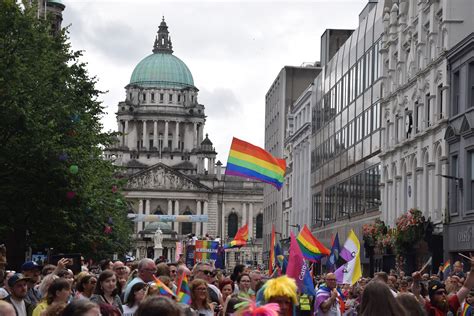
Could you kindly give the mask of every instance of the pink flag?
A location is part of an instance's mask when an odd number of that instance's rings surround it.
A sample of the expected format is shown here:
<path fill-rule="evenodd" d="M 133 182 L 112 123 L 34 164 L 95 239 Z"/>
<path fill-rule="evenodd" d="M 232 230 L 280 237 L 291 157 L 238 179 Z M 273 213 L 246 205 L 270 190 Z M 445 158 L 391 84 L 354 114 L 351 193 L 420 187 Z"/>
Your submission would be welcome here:
<path fill-rule="evenodd" d="M 305 293 L 309 295 L 315 296 L 314 284 L 312 280 L 309 272 L 309 268 L 304 259 L 303 254 L 295 237 L 292 231 L 291 234 L 291 240 L 290 244 L 288 265 L 286 271 L 287 276 L 296 280 L 300 293 Z"/>

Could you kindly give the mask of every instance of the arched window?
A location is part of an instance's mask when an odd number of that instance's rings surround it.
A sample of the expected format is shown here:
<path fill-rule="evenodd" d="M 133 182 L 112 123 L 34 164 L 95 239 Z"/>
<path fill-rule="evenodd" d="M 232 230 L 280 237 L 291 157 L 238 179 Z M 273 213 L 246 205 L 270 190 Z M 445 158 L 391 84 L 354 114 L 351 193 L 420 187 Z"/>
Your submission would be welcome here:
<path fill-rule="evenodd" d="M 263 236 L 263 214 L 261 213 L 262 214 L 258 214 L 256 218 L 256 238 L 262 238 Z"/>
<path fill-rule="evenodd" d="M 238 227 L 238 217 L 236 213 L 231 213 L 228 217 L 228 237 L 232 238 L 236 235 Z"/>
<path fill-rule="evenodd" d="M 192 232 L 192 222 L 184 222 L 182 223 L 181 224 L 181 234 L 184 235 L 191 234 Z M 184 215 L 192 215 L 192 213 L 190 210 L 186 210 L 183 214 Z"/>

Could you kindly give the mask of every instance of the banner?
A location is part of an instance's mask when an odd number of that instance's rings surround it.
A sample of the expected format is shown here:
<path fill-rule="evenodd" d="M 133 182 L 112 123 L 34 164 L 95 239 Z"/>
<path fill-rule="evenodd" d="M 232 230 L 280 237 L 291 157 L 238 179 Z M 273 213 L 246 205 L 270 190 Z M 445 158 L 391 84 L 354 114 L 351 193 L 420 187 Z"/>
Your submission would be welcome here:
<path fill-rule="evenodd" d="M 176 242 L 175 260 L 177 263 L 180 259 L 180 257 L 183 253 L 183 246 L 182 242 L 178 241 L 179 242 Z"/>
<path fill-rule="evenodd" d="M 186 253 L 185 260 L 186 266 L 190 269 L 191 269 L 195 266 L 194 265 L 195 245 L 187 245 L 186 248 Z"/>
<path fill-rule="evenodd" d="M 218 258 L 218 254 L 219 242 L 215 241 L 197 240 L 195 243 L 195 248 L 194 261 L 195 263 L 202 262 L 206 262 L 215 264 Z"/>
<path fill-rule="evenodd" d="M 154 215 L 134 214 L 128 214 L 127 217 L 135 222 L 208 222 L 208 215 Z"/>

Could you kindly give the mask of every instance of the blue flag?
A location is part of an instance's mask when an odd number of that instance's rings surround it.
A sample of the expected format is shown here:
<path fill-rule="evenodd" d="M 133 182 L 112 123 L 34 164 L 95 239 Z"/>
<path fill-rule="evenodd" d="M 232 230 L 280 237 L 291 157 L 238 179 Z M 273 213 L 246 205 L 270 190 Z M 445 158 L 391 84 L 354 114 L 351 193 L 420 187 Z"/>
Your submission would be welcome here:
<path fill-rule="evenodd" d="M 339 240 L 338 238 L 338 234 L 337 232 L 331 248 L 331 252 L 330 255 L 327 259 L 326 263 L 326 267 L 328 272 L 333 272 L 337 269 L 336 264 L 339 258 L 340 248 Z"/>

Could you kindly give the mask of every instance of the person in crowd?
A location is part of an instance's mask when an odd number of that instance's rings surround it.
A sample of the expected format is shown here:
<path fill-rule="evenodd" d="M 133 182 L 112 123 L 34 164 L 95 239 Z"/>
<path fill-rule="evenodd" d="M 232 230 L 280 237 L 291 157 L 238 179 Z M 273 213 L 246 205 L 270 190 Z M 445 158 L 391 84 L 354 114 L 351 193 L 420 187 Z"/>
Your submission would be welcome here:
<path fill-rule="evenodd" d="M 334 273 L 328 273 L 325 278 L 325 283 L 320 286 L 316 294 L 314 310 L 315 310 L 316 315 L 335 316 L 341 315 L 344 310 L 344 305 L 343 307 L 342 300 L 338 298 L 340 296 L 337 290 L 337 286 L 336 277 Z"/>
<path fill-rule="evenodd" d="M 257 300 L 260 304 L 267 303 L 274 303 L 278 304 L 280 308 L 279 315 L 282 316 L 292 316 L 295 312 L 295 308 L 298 303 L 297 290 L 297 286 L 295 280 L 284 275 L 280 277 L 271 279 L 264 284 L 257 294 Z M 263 299 L 261 297 L 263 294 Z"/>
<path fill-rule="evenodd" d="M 128 269 L 122 261 L 115 261 L 113 264 L 113 271 L 115 272 L 117 279 L 118 284 L 117 285 L 119 293 L 120 294 L 125 291 L 126 286 L 128 278 Z"/>
<path fill-rule="evenodd" d="M 82 255 L 80 258 L 81 270 L 81 272 L 90 272 L 88 266 L 88 262 L 86 262 L 84 257 Z"/>
<path fill-rule="evenodd" d="M 224 302 L 226 302 L 228 297 L 230 297 L 232 294 L 234 290 L 234 283 L 231 279 L 227 278 L 221 281 L 219 285 L 219 288 L 222 294 L 222 298 Z"/>
<path fill-rule="evenodd" d="M 88 300 L 77 300 L 79 301 L 74 301 L 67 305 L 63 312 L 61 316 L 101 316 L 100 310 L 99 306 L 95 303 Z"/>
<path fill-rule="evenodd" d="M 262 280 L 262 275 L 260 271 L 258 270 L 254 270 L 249 273 L 250 278 L 250 282 L 251 280 L 249 294 L 252 295 L 256 295 L 257 291 L 256 286 L 257 288 L 257 284 Z"/>
<path fill-rule="evenodd" d="M 105 303 L 100 303 L 99 305 L 101 316 L 122 316 L 122 314 L 120 310 L 116 307 L 112 305 Z"/>
<path fill-rule="evenodd" d="M 448 297 L 445 286 L 444 284 L 438 281 L 429 281 L 428 288 L 429 301 L 425 300 L 420 294 L 421 290 L 420 284 L 421 276 L 421 272 L 414 272 L 412 276 L 414 280 L 412 291 L 420 302 L 424 302 L 425 309 L 429 315 L 446 315 L 450 311 L 455 315 L 460 306 L 460 303 L 464 301 L 470 291 L 474 286 L 474 264 L 471 264 L 471 269 L 462 287 L 454 294 Z M 474 256 L 471 256 L 471 260 L 474 260 Z"/>
<path fill-rule="evenodd" d="M 373 281 L 378 281 L 383 283 L 387 285 L 388 286 L 389 281 L 388 274 L 385 272 L 381 271 L 376 273 L 375 274 Z M 389 287 L 390 291 L 394 297 L 398 294 L 397 293 Z"/>
<path fill-rule="evenodd" d="M 45 297 L 47 295 L 48 289 L 52 282 L 56 279 L 57 279 L 60 272 L 65 272 L 62 270 L 65 270 L 67 265 L 71 263 L 71 259 L 67 258 L 61 258 L 60 261 L 59 259 L 55 268 L 52 273 L 50 273 L 44 276 L 40 284 L 39 283 L 38 289 L 41 295 L 41 297 Z"/>
<path fill-rule="evenodd" d="M 153 276 L 157 272 L 157 268 L 155 262 L 149 258 L 145 258 L 140 260 L 137 267 L 137 276 L 132 279 L 127 285 L 124 294 L 124 302 L 126 303 L 132 286 L 136 283 L 140 282 L 144 283 L 148 283 L 154 280 Z"/>
<path fill-rule="evenodd" d="M 463 270 L 464 268 L 464 266 L 462 262 L 460 261 L 456 261 L 453 266 L 453 270 L 452 274 L 453 276 L 457 276 L 460 280 L 462 282 L 464 282 L 466 276 Z"/>
<path fill-rule="evenodd" d="M 62 316 L 62 314 L 64 310 L 67 305 L 66 303 L 59 303 L 55 304 L 52 304 L 47 307 L 41 314 L 41 316 Z"/>
<path fill-rule="evenodd" d="M 64 279 L 70 284 L 71 288 L 73 288 L 74 280 L 74 275 L 72 271 L 73 270 L 68 269 L 64 269 L 60 271 L 59 271 L 57 275 L 59 278 L 63 278 Z"/>
<path fill-rule="evenodd" d="M 28 287 L 28 278 L 24 277 L 21 273 L 15 273 L 8 281 L 9 289 L 10 287 L 11 292 L 9 296 L 5 298 L 5 301 L 12 304 L 15 310 L 16 316 L 31 316 L 34 308 L 34 306 L 25 300 L 27 295 Z"/>
<path fill-rule="evenodd" d="M 230 277 L 233 282 L 235 283 L 234 286 L 234 293 L 238 293 L 238 289 L 237 280 L 238 276 L 243 273 L 246 268 L 246 266 L 242 264 L 238 264 L 234 267 L 233 272 Z"/>
<path fill-rule="evenodd" d="M 244 301 L 244 299 L 248 298 L 249 294 L 250 286 L 250 276 L 244 273 L 239 275 L 237 279 L 237 283 L 239 288 L 239 293 L 235 294 L 236 293 L 232 294 L 230 298 L 228 298 L 224 305 L 224 315 L 233 315 L 236 311 L 236 305 Z"/>
<path fill-rule="evenodd" d="M 41 272 L 42 278 L 43 278 L 50 274 L 55 270 L 56 266 L 52 264 L 48 264 L 44 266 Z"/>
<path fill-rule="evenodd" d="M 10 295 L 11 291 L 8 285 L 8 282 L 9 278 L 15 274 L 15 271 L 11 271 L 7 270 L 5 273 L 3 281 L 3 287 L 0 288 L 0 300 L 5 298 Z"/>
<path fill-rule="evenodd" d="M 407 280 L 405 279 L 404 279 L 399 282 L 399 293 L 396 294 L 402 294 L 404 293 L 409 295 L 413 295 L 409 290 L 409 284 Z"/>
<path fill-rule="evenodd" d="M 112 306 L 118 309 L 123 314 L 121 298 L 116 294 L 117 284 L 116 276 L 112 270 L 108 269 L 100 273 L 98 280 L 98 284 L 97 284 L 95 293 L 90 300 L 100 305 L 103 304 L 107 304 Z"/>
<path fill-rule="evenodd" d="M 67 303 L 69 299 L 71 291 L 71 285 L 67 280 L 62 278 L 57 278 L 59 279 L 54 280 L 50 286 L 49 286 L 47 295 L 36 307 L 33 311 L 32 316 L 41 316 L 46 309 L 52 305 L 62 305 Z"/>
<path fill-rule="evenodd" d="M 147 286 L 147 284 L 140 282 L 135 284 L 134 284 L 131 289 L 127 303 L 128 304 L 122 305 L 123 315 L 124 316 L 133 316 L 142 300 L 144 299 Z"/>
<path fill-rule="evenodd" d="M 0 315 L 5 316 L 16 316 L 16 313 L 14 308 L 13 305 L 7 302 L 0 300 Z"/>
<path fill-rule="evenodd" d="M 399 284 L 397 275 L 395 274 L 391 274 L 388 276 L 388 280 L 387 284 L 393 292 L 398 293 L 398 288 Z"/>
<path fill-rule="evenodd" d="M 100 261 L 99 260 L 99 264 L 101 271 L 110 270 L 114 271 L 113 270 L 113 262 L 109 259 L 104 259 Z"/>
<path fill-rule="evenodd" d="M 79 300 L 82 299 L 90 299 L 94 292 L 97 284 L 97 279 L 94 275 L 90 274 L 87 274 L 78 280 L 76 291 L 75 299 Z"/>
<path fill-rule="evenodd" d="M 213 276 L 214 268 L 208 263 L 199 263 L 193 268 L 193 273 L 194 279 L 201 279 L 206 281 L 208 288 L 209 296 L 212 303 L 216 303 L 218 305 L 223 306 L 222 295 L 220 291 L 216 286 L 212 284 L 213 280 Z"/>
<path fill-rule="evenodd" d="M 376 315 L 393 316 L 405 316 L 406 312 L 400 304 L 396 300 L 387 284 L 383 282 L 377 281 L 373 281 L 368 283 L 363 292 L 360 307 L 360 316 L 372 316 Z"/>
<path fill-rule="evenodd" d="M 399 293 L 396 298 L 396 301 L 403 307 L 406 312 L 406 316 L 423 316 L 426 314 L 425 313 L 422 307 L 416 299 L 413 294 L 405 293 Z"/>
<path fill-rule="evenodd" d="M 210 299 L 208 293 L 208 285 L 206 281 L 198 278 L 192 281 L 190 285 L 191 297 L 191 307 L 196 313 L 196 315 L 203 316 L 214 316 L 214 310 L 215 304 L 209 304 Z"/>
<path fill-rule="evenodd" d="M 166 297 L 160 296 L 158 297 L 148 298 L 141 303 L 136 312 L 134 316 L 161 316 L 165 315 L 170 316 L 182 316 L 182 311 L 176 302 Z"/>
<path fill-rule="evenodd" d="M 313 315 L 312 309 L 312 305 L 311 303 L 312 297 L 305 293 L 299 293 L 298 316 L 308 316 Z"/>
<path fill-rule="evenodd" d="M 174 285 L 175 283 L 176 285 L 177 278 L 176 280 L 178 270 L 178 266 L 177 263 L 168 263 L 168 265 L 170 273 L 170 277 Z"/>
<path fill-rule="evenodd" d="M 26 261 L 21 267 L 22 274 L 29 279 L 28 284 L 28 289 L 27 296 L 25 300 L 34 306 L 38 304 L 42 297 L 41 293 L 39 291 L 35 286 L 41 281 L 41 275 L 42 267 L 37 263 L 33 261 Z"/>

